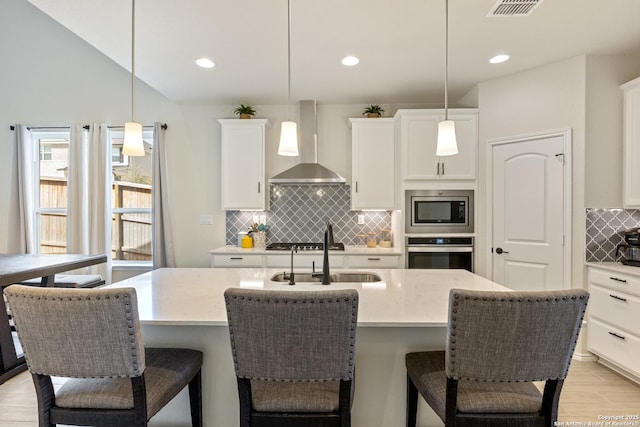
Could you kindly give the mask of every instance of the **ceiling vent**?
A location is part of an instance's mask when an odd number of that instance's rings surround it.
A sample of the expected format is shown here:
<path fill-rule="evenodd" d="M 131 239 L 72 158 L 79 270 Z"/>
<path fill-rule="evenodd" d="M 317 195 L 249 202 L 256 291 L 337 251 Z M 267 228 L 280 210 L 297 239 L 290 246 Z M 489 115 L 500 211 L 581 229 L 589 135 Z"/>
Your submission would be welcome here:
<path fill-rule="evenodd" d="M 487 16 L 490 17 L 501 17 L 524 16 L 530 15 L 544 0 L 499 0 L 493 7 Z"/>

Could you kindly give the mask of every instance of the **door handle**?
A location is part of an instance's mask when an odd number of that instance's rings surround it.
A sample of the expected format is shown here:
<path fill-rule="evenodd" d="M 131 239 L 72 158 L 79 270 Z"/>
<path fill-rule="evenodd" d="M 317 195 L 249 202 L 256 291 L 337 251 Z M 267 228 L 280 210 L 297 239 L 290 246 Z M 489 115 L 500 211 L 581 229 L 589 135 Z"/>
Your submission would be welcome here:
<path fill-rule="evenodd" d="M 499 248 L 496 248 L 495 252 L 498 254 L 503 254 L 503 253 L 507 254 L 509 253 L 508 251 L 504 251 L 502 248 L 498 247 Z"/>

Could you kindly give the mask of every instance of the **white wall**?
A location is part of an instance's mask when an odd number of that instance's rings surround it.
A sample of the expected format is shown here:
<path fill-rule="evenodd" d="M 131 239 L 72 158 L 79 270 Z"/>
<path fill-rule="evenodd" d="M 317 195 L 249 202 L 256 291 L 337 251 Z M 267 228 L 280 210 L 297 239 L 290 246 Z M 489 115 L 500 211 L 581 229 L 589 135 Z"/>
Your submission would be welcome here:
<path fill-rule="evenodd" d="M 587 56 L 586 69 L 586 109 L 585 206 L 595 208 L 622 208 L 623 104 L 623 95 L 620 85 L 640 76 L 640 56 L 619 55 L 621 56 L 601 55 L 597 56 Z"/>
<path fill-rule="evenodd" d="M 9 181 L 14 172 L 10 167 L 13 156 L 13 132 L 8 129 L 8 124 L 21 123 L 36 126 L 61 126 L 73 123 L 105 122 L 114 125 L 121 125 L 130 119 L 130 74 L 102 54 L 25 1 L 2 1 L 0 5 L 0 54 L 5 59 L 0 70 L 0 123 L 7 125 L 0 133 L 0 183 L 0 229 L 0 236 L 6 236 L 10 193 Z M 225 213 L 220 208 L 220 127 L 216 118 L 232 118 L 235 106 L 206 106 L 176 105 L 143 83 L 136 84 L 136 119 L 146 125 L 156 121 L 168 123 L 166 138 L 171 209 L 170 216 L 174 235 L 176 262 L 179 267 L 209 267 L 208 250 L 225 244 Z M 318 105 L 319 161 L 351 180 L 350 131 L 348 117 L 360 117 L 364 103 L 347 105 Z M 276 155 L 280 122 L 287 118 L 287 105 L 257 106 L 257 117 L 268 117 L 272 125 L 267 131 L 266 172 L 269 177 L 296 164 L 298 159 L 281 157 Z M 398 108 L 427 108 L 429 105 L 382 105 L 391 117 Z M 213 225 L 199 225 L 200 214 L 214 215 Z M 6 251 L 6 239 L 0 237 L 0 252 Z M 297 106 L 290 111 L 297 116 Z"/>
<path fill-rule="evenodd" d="M 622 144 L 622 98 L 619 85 L 640 74 L 640 57 L 616 56 L 581 56 L 502 78 L 478 84 L 478 95 L 480 112 L 479 184 L 479 195 L 480 223 L 486 225 L 486 171 L 487 140 L 567 128 L 572 128 L 572 220 L 571 259 L 572 287 L 586 289 L 585 248 L 585 207 L 612 207 L 621 206 Z M 487 266 L 491 237 L 486 234 L 486 226 L 480 225 L 477 242 L 479 248 L 478 273 L 490 277 Z M 586 340 L 583 333 L 575 354 L 588 355 Z"/>
<path fill-rule="evenodd" d="M 585 105 L 585 57 L 581 56 L 506 77 L 485 82 L 479 84 L 480 129 L 479 166 L 479 194 L 480 224 L 486 224 L 486 168 L 487 142 L 494 139 L 568 128 L 572 129 L 573 174 L 572 183 L 573 199 L 572 258 L 573 286 L 582 287 L 582 266 L 584 258 L 584 234 L 585 230 L 584 207 Z M 484 231 L 485 227 L 481 227 L 477 241 L 479 248 L 490 248 L 490 238 Z M 478 264 L 481 274 L 487 274 L 485 254 L 490 256 L 490 252 L 480 250 Z"/>
<path fill-rule="evenodd" d="M 3 59 L 0 73 L 0 166 L 0 236 L 6 236 L 9 195 L 9 183 L 13 173 L 10 160 L 15 156 L 13 132 L 9 130 L 9 124 L 20 123 L 36 126 L 61 126 L 77 123 L 103 122 L 119 126 L 130 119 L 130 74 L 25 1 L 2 1 L 0 5 L 0 55 Z M 180 121 L 180 109 L 143 83 L 137 85 L 137 119 L 146 125 L 156 121 L 175 123 Z M 0 243 L 0 252 L 6 251 L 6 238 L 1 238 Z M 181 125 L 170 131 L 179 138 Z"/>
<path fill-rule="evenodd" d="M 616 170 L 621 163 L 621 95 L 617 85 L 640 74 L 640 57 L 588 57 L 580 56 L 510 76 L 481 83 L 455 106 L 471 105 L 480 107 L 479 191 L 477 203 L 480 219 L 478 226 L 478 272 L 485 275 L 487 239 L 485 232 L 485 161 L 487 140 L 567 127 L 573 128 L 573 286 L 581 286 L 584 254 L 584 206 L 619 206 L 619 180 Z M 130 119 L 130 74 L 27 2 L 3 0 L 0 4 L 0 54 L 4 60 L 0 72 L 0 124 L 7 127 L 0 129 L 0 217 L 0 236 L 6 236 L 9 193 L 8 183 L 13 172 L 9 166 L 13 154 L 13 133 L 8 128 L 8 124 L 23 123 L 37 126 L 97 122 L 119 125 Z M 166 135 L 172 224 L 174 233 L 177 265 L 183 267 L 205 267 L 209 265 L 207 250 L 224 244 L 225 214 L 220 209 L 220 127 L 215 119 L 233 117 L 234 106 L 202 106 L 176 105 L 143 83 L 138 83 L 136 117 L 146 125 L 158 120 L 169 125 Z M 363 104 L 318 104 L 319 161 L 351 180 L 349 117 L 360 117 Z M 275 155 L 280 123 L 287 116 L 287 105 L 257 106 L 257 116 L 270 118 L 271 126 L 267 132 L 267 176 L 271 176 L 295 164 L 298 160 Z M 392 116 L 398 108 L 438 108 L 442 105 L 390 105 L 377 100 L 387 110 L 385 116 Z M 199 214 L 214 215 L 214 225 L 199 225 Z M 0 252 L 6 250 L 6 240 L 0 237 Z"/>

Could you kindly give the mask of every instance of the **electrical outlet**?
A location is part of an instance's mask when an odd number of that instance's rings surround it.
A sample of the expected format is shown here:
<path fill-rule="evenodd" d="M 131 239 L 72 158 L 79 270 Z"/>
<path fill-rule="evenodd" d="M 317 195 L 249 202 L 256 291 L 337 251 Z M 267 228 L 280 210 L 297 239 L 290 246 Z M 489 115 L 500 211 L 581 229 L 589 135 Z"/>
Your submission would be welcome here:
<path fill-rule="evenodd" d="M 253 215 L 253 223 L 260 223 L 260 219 L 258 215 Z"/>
<path fill-rule="evenodd" d="M 267 220 L 266 222 L 266 214 L 265 216 L 264 214 L 259 216 L 259 224 L 266 224 Z"/>
<path fill-rule="evenodd" d="M 200 225 L 212 225 L 213 223 L 213 215 L 207 214 L 201 214 L 199 219 Z"/>
<path fill-rule="evenodd" d="M 359 214 L 358 217 L 358 224 L 360 225 L 364 225 L 365 221 L 365 215 L 361 214 Z"/>

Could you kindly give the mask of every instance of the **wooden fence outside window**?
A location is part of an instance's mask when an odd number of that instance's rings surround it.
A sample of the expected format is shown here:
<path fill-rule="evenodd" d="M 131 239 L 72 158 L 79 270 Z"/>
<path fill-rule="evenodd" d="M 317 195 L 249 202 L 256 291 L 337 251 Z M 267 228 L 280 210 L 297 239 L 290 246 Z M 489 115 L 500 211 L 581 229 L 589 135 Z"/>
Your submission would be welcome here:
<path fill-rule="evenodd" d="M 114 260 L 123 260 L 150 261 L 152 257 L 152 228 L 151 213 L 114 213 L 112 217 L 112 256 Z M 42 212 L 40 220 L 40 253 L 67 253 L 67 214 L 60 213 Z M 112 186 L 113 196 L 113 208 L 152 208 L 151 185 L 123 182 L 114 182 Z M 42 207 L 51 208 L 66 208 L 67 180 L 42 178 L 40 182 L 40 198 Z"/>

